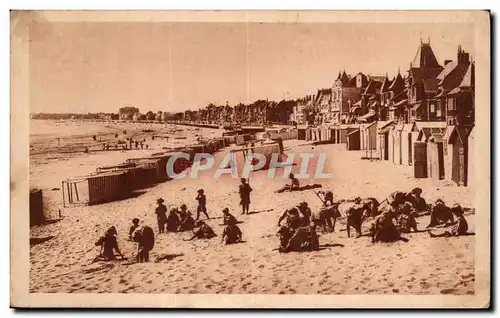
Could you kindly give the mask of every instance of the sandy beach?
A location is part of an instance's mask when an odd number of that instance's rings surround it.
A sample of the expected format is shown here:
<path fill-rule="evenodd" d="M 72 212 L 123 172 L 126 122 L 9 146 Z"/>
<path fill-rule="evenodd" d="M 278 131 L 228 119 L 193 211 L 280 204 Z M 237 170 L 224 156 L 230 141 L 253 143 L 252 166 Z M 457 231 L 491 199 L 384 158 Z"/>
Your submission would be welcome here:
<path fill-rule="evenodd" d="M 61 293 L 67 292 L 132 293 L 198 293 L 339 294 L 474 294 L 474 236 L 432 239 L 424 232 L 405 235 L 410 241 L 385 244 L 372 244 L 369 237 L 348 238 L 345 229 L 345 218 L 340 219 L 334 233 L 320 234 L 320 252 L 278 254 L 277 222 L 284 209 L 306 200 L 314 211 L 321 203 L 312 191 L 274 194 L 286 182 L 281 178 L 267 179 L 265 170 L 251 173 L 252 201 L 249 215 L 241 216 L 237 191 L 239 180 L 226 175 L 216 181 L 208 172 L 197 179 L 172 180 L 144 190 L 134 198 L 92 206 L 62 207 L 61 180 L 91 173 L 99 166 L 118 164 L 127 159 L 160 151 L 164 147 L 173 147 L 193 142 L 198 133 L 208 138 L 221 136 L 222 130 L 187 127 L 168 127 L 164 124 L 61 123 L 31 120 L 30 186 L 43 189 L 46 214 L 56 220 L 60 211 L 62 220 L 43 226 L 31 227 L 31 237 L 54 237 L 30 248 L 30 292 Z M 393 190 L 409 191 L 417 186 L 423 189 L 423 196 L 429 204 L 440 197 L 449 205 L 459 202 L 465 209 L 470 232 L 475 232 L 472 188 L 459 187 L 449 182 L 411 178 L 411 167 L 393 165 L 387 162 L 360 160 L 366 154 L 361 151 L 345 151 L 345 145 L 330 145 L 314 146 L 298 140 L 285 141 L 285 153 L 302 152 L 325 153 L 327 157 L 325 170 L 333 174 L 331 179 L 301 180 L 302 184 L 317 183 L 334 192 L 335 198 L 374 197 L 381 201 Z M 215 239 L 186 242 L 191 233 L 170 233 L 157 235 L 150 263 L 133 264 L 129 261 L 91 263 L 99 249 L 93 245 L 110 225 L 117 226 L 120 249 L 131 261 L 136 251 L 136 244 L 127 240 L 132 218 L 137 217 L 157 231 L 154 210 L 157 198 L 163 197 L 169 209 L 185 203 L 193 213 L 196 208 L 196 190 L 200 188 L 206 189 L 208 214 L 215 219 L 206 221 L 218 235 Z M 221 244 L 221 211 L 225 206 L 241 221 L 244 243 L 227 246 Z M 93 141 L 92 136 L 97 135 L 101 142 L 114 141 L 116 132 L 122 140 L 128 136 L 146 139 L 150 149 L 121 151 L 100 151 L 101 145 Z M 428 216 L 417 219 L 419 229 L 424 229 L 430 220 Z M 163 138 L 151 139 L 154 134 L 171 136 L 168 142 Z M 222 149 L 216 158 L 224 155 L 228 150 Z M 89 147 L 90 153 L 82 153 L 84 147 Z"/>

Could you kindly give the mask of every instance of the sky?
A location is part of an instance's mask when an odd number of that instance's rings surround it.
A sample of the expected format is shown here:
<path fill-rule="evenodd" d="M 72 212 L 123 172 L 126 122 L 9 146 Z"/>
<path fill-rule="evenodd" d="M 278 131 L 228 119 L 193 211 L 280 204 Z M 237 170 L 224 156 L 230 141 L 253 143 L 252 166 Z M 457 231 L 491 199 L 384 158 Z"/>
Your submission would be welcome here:
<path fill-rule="evenodd" d="M 307 23 L 217 23 L 109 22 L 40 22 L 31 26 L 29 63 L 30 79 L 30 112 L 117 112 L 121 106 L 136 106 L 142 113 L 162 110 L 172 112 L 198 109 L 212 102 L 217 105 L 247 103 L 260 99 L 279 100 L 315 94 L 317 89 L 331 87 L 339 72 L 345 69 L 348 74 L 362 72 L 366 74 L 396 76 L 399 67 L 404 76 L 422 40 L 430 43 L 439 63 L 444 64 L 445 59 L 456 60 L 458 44 L 474 57 L 474 28 L 468 24 L 455 24 Z"/>

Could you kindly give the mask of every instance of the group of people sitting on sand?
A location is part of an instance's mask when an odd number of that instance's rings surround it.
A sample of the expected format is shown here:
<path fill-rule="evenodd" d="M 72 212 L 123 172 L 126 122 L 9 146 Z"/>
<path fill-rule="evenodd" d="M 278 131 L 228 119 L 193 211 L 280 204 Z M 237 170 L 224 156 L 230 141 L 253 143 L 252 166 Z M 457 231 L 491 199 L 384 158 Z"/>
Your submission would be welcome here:
<path fill-rule="evenodd" d="M 199 219 L 200 213 L 204 213 L 208 219 L 210 219 L 206 211 L 206 200 L 204 196 L 204 192 L 201 188 L 196 199 L 199 201 L 197 219 L 195 220 L 185 204 L 180 205 L 180 209 L 172 208 L 167 216 L 167 209 L 162 198 L 157 199 L 157 206 L 155 210 L 157 218 L 159 233 L 192 231 L 193 235 L 184 241 L 190 241 L 196 239 L 210 239 L 217 236 L 213 229 L 206 223 Z M 129 230 L 129 240 L 137 243 L 137 249 L 136 262 L 149 262 L 149 252 L 153 249 L 155 240 L 154 232 L 151 227 L 144 225 L 141 226 L 138 218 L 132 219 L 132 225 Z M 95 245 L 100 247 L 100 251 L 99 256 L 94 259 L 94 261 L 102 260 L 111 261 L 116 259 L 115 253 L 125 259 L 118 246 L 116 226 L 112 226 L 98 240 Z M 242 230 L 236 225 L 240 222 L 230 213 L 228 208 L 223 208 L 222 215 L 224 229 L 222 233 L 222 243 L 227 244 L 232 244 L 242 242 Z"/>
<path fill-rule="evenodd" d="M 278 220 L 279 251 L 285 253 L 293 251 L 314 251 L 319 249 L 319 241 L 316 229 L 319 225 L 323 233 L 335 231 L 336 219 L 346 216 L 346 230 L 349 238 L 351 234 L 351 227 L 357 232 L 357 237 L 362 236 L 362 223 L 369 219 L 373 220 L 368 234 L 373 243 L 382 242 L 409 241 L 402 234 L 418 231 L 417 218 L 430 214 L 430 223 L 426 226 L 430 237 L 447 237 L 467 235 L 468 227 L 462 207 L 458 204 L 448 207 L 440 198 L 433 204 L 427 204 L 420 188 L 415 188 L 408 193 L 395 191 L 380 203 L 374 198 L 364 198 L 357 197 L 351 200 L 334 201 L 333 193 L 329 191 L 315 192 L 323 204 L 317 211 L 313 212 L 305 201 L 284 211 Z M 196 220 L 185 204 L 170 210 L 169 214 L 162 198 L 157 199 L 156 213 L 159 233 L 192 231 L 193 235 L 185 241 L 197 239 L 209 239 L 218 236 L 207 223 L 199 219 L 202 213 L 210 220 L 206 207 L 206 197 L 203 189 L 199 189 L 196 199 L 198 203 Z M 138 243 L 137 262 L 149 262 L 149 252 L 154 248 L 154 231 L 148 226 L 139 226 L 140 220 L 135 218 L 129 231 L 129 240 Z M 222 213 L 223 224 L 222 243 L 231 244 L 242 242 L 242 232 L 238 225 L 238 220 L 230 213 L 228 208 L 223 208 Z M 115 260 L 114 250 L 123 257 L 118 246 L 116 229 L 113 225 L 94 245 L 102 247 L 98 259 Z M 245 204 L 249 201 L 249 189 L 245 188 L 248 184 L 242 179 L 239 192 Z M 435 231 L 435 227 L 453 226 L 447 230 Z"/>
<path fill-rule="evenodd" d="M 447 237 L 467 235 L 468 225 L 462 208 L 458 203 L 448 208 L 440 198 L 434 204 L 428 205 L 422 195 L 422 189 L 415 188 L 409 193 L 397 191 L 390 194 L 385 200 L 380 203 L 374 198 L 363 198 L 357 197 L 352 200 L 340 200 L 335 202 L 331 191 L 316 193 L 323 203 L 322 207 L 313 213 L 306 202 L 302 202 L 297 206 L 287 209 L 280 217 L 278 221 L 280 242 L 279 252 L 315 250 L 319 248 L 318 234 L 315 229 L 318 225 L 324 233 L 335 231 L 336 219 L 344 214 L 346 218 L 346 230 L 349 238 L 351 227 L 357 232 L 357 237 L 362 236 L 362 225 L 365 220 L 373 219 L 368 234 L 371 238 L 372 243 L 382 242 L 409 241 L 401 234 L 413 232 L 419 232 L 417 225 L 417 218 L 430 214 L 430 222 L 426 229 L 430 237 Z M 433 228 L 451 226 L 451 229 L 437 232 Z"/>

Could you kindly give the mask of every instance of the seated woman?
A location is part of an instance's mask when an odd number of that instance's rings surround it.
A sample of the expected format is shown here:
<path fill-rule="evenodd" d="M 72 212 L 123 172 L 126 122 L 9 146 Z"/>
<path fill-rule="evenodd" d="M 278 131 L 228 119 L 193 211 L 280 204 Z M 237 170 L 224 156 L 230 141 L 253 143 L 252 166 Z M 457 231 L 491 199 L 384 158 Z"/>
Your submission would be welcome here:
<path fill-rule="evenodd" d="M 182 212 L 179 220 L 179 224 L 178 231 L 182 232 L 186 231 L 190 231 L 194 229 L 195 225 L 195 221 L 190 212 L 188 211 L 186 212 Z"/>
<path fill-rule="evenodd" d="M 177 232 L 179 225 L 179 216 L 176 212 L 176 209 L 171 209 L 168 216 L 167 215 L 166 226 L 166 231 L 169 232 Z"/>
<path fill-rule="evenodd" d="M 441 233 L 436 234 L 429 230 L 429 235 L 434 238 L 437 237 L 446 237 L 459 236 L 466 235 L 468 230 L 468 224 L 464 216 L 463 215 L 463 211 L 462 207 L 458 204 L 454 204 L 452 208 L 451 209 L 452 213 L 457 217 L 457 221 L 454 224 L 451 230 L 452 231 L 445 231 Z"/>
<path fill-rule="evenodd" d="M 300 189 L 300 185 L 299 180 L 295 177 L 293 173 L 290 173 L 289 176 L 290 182 L 291 183 L 286 185 L 280 189 L 274 192 L 277 193 L 281 193 L 287 191 L 294 191 Z"/>
<path fill-rule="evenodd" d="M 201 220 L 196 222 L 195 227 L 193 231 L 193 236 L 189 239 L 186 241 L 190 241 L 196 238 L 201 239 L 209 239 L 215 237 L 216 235 L 211 227 Z"/>
<path fill-rule="evenodd" d="M 234 244 L 242 241 L 242 233 L 238 226 L 234 223 L 231 223 L 224 228 L 222 235 L 222 242 L 226 244 Z"/>

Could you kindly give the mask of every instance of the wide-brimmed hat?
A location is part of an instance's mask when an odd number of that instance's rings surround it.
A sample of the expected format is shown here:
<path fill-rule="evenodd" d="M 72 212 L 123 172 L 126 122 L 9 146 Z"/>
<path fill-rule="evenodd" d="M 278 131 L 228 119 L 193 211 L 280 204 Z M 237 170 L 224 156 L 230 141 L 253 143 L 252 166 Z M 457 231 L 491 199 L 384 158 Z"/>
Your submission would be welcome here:
<path fill-rule="evenodd" d="M 436 206 L 438 204 L 443 204 L 444 206 L 444 201 L 441 199 L 437 199 L 435 202 Z"/>
<path fill-rule="evenodd" d="M 132 221 L 133 224 L 138 224 L 140 220 L 138 218 L 134 218 Z"/>
<path fill-rule="evenodd" d="M 222 212 L 229 212 L 229 209 L 227 207 L 223 209 Z"/>
<path fill-rule="evenodd" d="M 112 227 L 108 228 L 107 233 L 117 235 L 117 231 L 115 226 L 110 226 Z"/>
<path fill-rule="evenodd" d="M 187 208 L 186 204 L 182 204 L 180 207 L 181 210 L 186 209 L 187 209 Z"/>
<path fill-rule="evenodd" d="M 413 194 L 420 195 L 422 193 L 422 189 L 417 187 L 411 190 L 412 195 Z"/>
<path fill-rule="evenodd" d="M 157 203 L 163 203 L 164 201 L 164 199 L 162 198 L 158 198 L 157 201 Z"/>
<path fill-rule="evenodd" d="M 299 206 L 306 206 L 309 204 L 305 201 L 303 201 L 299 203 Z"/>
<path fill-rule="evenodd" d="M 244 178 L 239 179 L 242 181 L 240 182 L 246 182 L 246 179 Z"/>
<path fill-rule="evenodd" d="M 197 192 L 199 193 L 203 193 L 205 191 L 203 189 L 199 189 Z"/>

